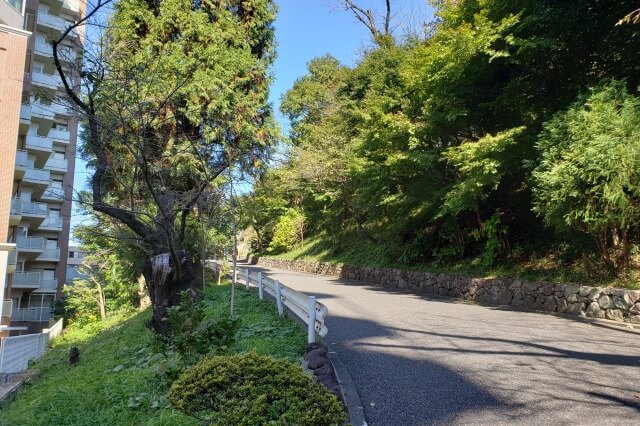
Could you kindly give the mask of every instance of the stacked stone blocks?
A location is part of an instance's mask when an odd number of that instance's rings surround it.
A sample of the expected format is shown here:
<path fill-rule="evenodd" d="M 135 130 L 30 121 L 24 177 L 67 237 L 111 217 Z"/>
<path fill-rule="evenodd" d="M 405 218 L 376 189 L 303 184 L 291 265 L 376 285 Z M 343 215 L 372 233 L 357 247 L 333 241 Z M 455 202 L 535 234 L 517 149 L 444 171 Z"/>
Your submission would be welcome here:
<path fill-rule="evenodd" d="M 267 258 L 258 258 L 257 264 L 271 267 L 289 269 L 310 273 L 333 276 L 371 283 L 377 285 L 405 289 L 421 293 L 455 298 L 495 305 L 507 305 L 541 311 L 564 313 L 631 323 L 640 324 L 640 290 L 596 287 L 570 284 L 535 282 L 506 278 L 474 278 L 456 273 L 435 273 L 423 271 L 413 271 L 310 261 Z"/>

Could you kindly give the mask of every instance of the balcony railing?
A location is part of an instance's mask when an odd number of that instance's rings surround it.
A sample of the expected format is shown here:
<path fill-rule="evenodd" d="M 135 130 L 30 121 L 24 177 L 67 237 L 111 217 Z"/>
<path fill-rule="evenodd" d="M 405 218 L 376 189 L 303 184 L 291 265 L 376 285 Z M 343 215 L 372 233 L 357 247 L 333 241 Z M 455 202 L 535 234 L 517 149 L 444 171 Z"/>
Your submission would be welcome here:
<path fill-rule="evenodd" d="M 42 272 L 14 272 L 12 275 L 12 288 L 30 288 L 32 289 L 41 287 L 43 283 L 42 280 Z"/>
<path fill-rule="evenodd" d="M 50 181 L 50 171 L 48 170 L 37 169 L 33 168 L 26 169 L 26 171 L 23 179 L 39 184 L 43 184 L 48 185 Z"/>
<path fill-rule="evenodd" d="M 8 259 L 7 264 L 14 267 L 14 269 L 17 264 L 17 255 L 18 253 L 16 249 L 13 250 L 8 253 Z"/>
<path fill-rule="evenodd" d="M 53 147 L 53 141 L 49 138 L 31 134 L 27 134 L 25 146 L 28 149 L 34 149 L 47 151 L 51 151 Z"/>
<path fill-rule="evenodd" d="M 44 279 L 43 278 L 41 287 L 36 291 L 40 292 L 52 292 L 57 291 L 57 279 L 53 278 L 54 279 Z"/>
<path fill-rule="evenodd" d="M 43 308 L 39 308 L 13 309 L 11 317 L 12 321 L 39 322 L 47 322 L 51 319 L 52 315 L 52 309 L 48 307 Z"/>
<path fill-rule="evenodd" d="M 16 167 L 27 168 L 29 167 L 28 155 L 27 151 L 23 150 L 17 150 L 16 153 Z"/>
<path fill-rule="evenodd" d="M 49 138 L 57 142 L 68 143 L 70 138 L 70 132 L 67 130 L 63 130 L 51 129 L 48 134 L 48 138 Z"/>
<path fill-rule="evenodd" d="M 60 78 L 57 74 L 49 74 L 33 71 L 31 78 L 32 84 L 50 89 L 55 91 L 58 87 L 62 87 L 62 82 Z"/>
<path fill-rule="evenodd" d="M 55 30 L 61 32 L 65 30 L 67 26 L 66 21 L 63 19 L 38 10 L 37 15 L 37 21 L 38 25 L 41 25 Z"/>
<path fill-rule="evenodd" d="M 47 217 L 42 223 L 39 228 L 40 229 L 50 229 L 61 230 L 63 225 L 63 222 L 61 218 L 57 217 Z"/>
<path fill-rule="evenodd" d="M 19 236 L 17 239 L 16 245 L 19 250 L 34 250 L 43 251 L 45 247 L 45 239 L 42 237 L 31 237 Z"/>
<path fill-rule="evenodd" d="M 31 104 L 31 116 L 32 120 L 35 118 L 39 118 L 52 121 L 55 115 L 54 108 L 54 104 L 47 105 L 43 104 L 38 101 L 33 101 Z"/>
<path fill-rule="evenodd" d="M 60 258 L 60 248 L 56 247 L 57 248 L 45 248 L 42 252 L 36 259 L 36 260 L 41 261 L 58 261 Z"/>
<path fill-rule="evenodd" d="M 44 167 L 44 169 L 57 171 L 64 172 L 66 173 L 68 166 L 68 161 L 67 159 L 63 159 L 49 158 L 46 163 Z"/>
<path fill-rule="evenodd" d="M 31 120 L 31 110 L 30 105 L 26 104 L 21 104 L 20 111 L 20 120 L 29 121 Z"/>
<path fill-rule="evenodd" d="M 51 43 L 41 39 L 36 39 L 35 46 L 34 50 L 37 55 L 43 56 L 49 58 L 53 58 L 53 48 Z M 70 48 L 66 47 L 60 47 L 58 51 L 59 53 L 59 58 L 61 61 L 74 62 L 77 56 L 74 50 Z"/>
<path fill-rule="evenodd" d="M 11 213 L 16 214 L 22 215 L 26 215 L 47 216 L 47 203 L 31 202 L 25 201 L 18 198 L 13 198 L 11 205 Z"/>
<path fill-rule="evenodd" d="M 63 9 L 76 13 L 80 13 L 80 1 L 78 0 L 63 0 Z"/>
<path fill-rule="evenodd" d="M 13 301 L 10 299 L 5 299 L 2 303 L 2 316 L 5 317 L 10 317 L 12 314 Z"/>
<path fill-rule="evenodd" d="M 50 184 L 49 186 L 44 192 L 41 198 L 49 200 L 64 200 L 65 196 L 64 189 L 58 186 L 54 186 Z"/>

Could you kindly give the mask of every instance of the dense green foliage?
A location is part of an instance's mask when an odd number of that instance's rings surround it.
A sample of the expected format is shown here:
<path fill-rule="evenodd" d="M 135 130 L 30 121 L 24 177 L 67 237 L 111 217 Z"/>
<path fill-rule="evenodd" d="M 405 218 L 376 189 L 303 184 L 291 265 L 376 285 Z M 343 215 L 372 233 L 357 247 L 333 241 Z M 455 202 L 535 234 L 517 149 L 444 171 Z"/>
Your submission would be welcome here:
<path fill-rule="evenodd" d="M 627 248 L 639 242 L 637 224 L 631 218 L 639 204 L 628 181 L 633 179 L 637 121 L 637 100 L 640 71 L 640 26 L 615 24 L 634 7 L 634 1 L 596 2 L 585 0 L 569 2 L 521 0 L 447 0 L 435 2 L 436 18 L 427 37 L 384 41 L 367 52 L 351 70 L 328 56 L 310 61 L 308 74 L 298 80 L 282 99 L 281 108 L 291 121 L 289 158 L 286 164 L 272 168 L 256 185 L 246 203 L 264 211 L 244 220 L 262 233 L 257 249 L 266 249 L 280 219 L 291 207 L 305 212 L 307 237 L 320 240 L 327 259 L 336 259 L 366 243 L 388 264 L 453 264 L 469 258 L 488 268 L 497 264 L 530 263 L 546 257 L 557 267 L 617 258 L 616 237 L 610 225 L 627 226 Z M 584 170 L 580 196 L 598 193 L 600 183 L 611 190 L 606 208 L 604 199 L 583 200 L 580 207 L 554 190 L 553 185 L 565 186 L 558 175 L 555 183 L 550 181 L 568 152 L 583 157 L 598 146 L 604 159 L 575 160 L 572 167 L 586 168 L 598 162 L 599 172 Z M 607 211 L 609 231 L 567 223 L 561 227 L 555 218 L 571 216 L 588 205 Z M 591 268 L 620 275 L 629 271 L 626 261 L 609 263 L 609 268 Z M 577 103 L 585 102 L 591 92 L 601 107 L 581 111 Z M 628 167 L 626 176 L 613 178 L 621 167 Z M 282 252 L 289 247 L 276 244 L 270 253 Z M 611 87 L 597 96 L 592 87 Z M 599 173 L 601 183 L 593 182 L 592 173 Z M 590 120 L 578 135 L 582 120 Z"/>
<path fill-rule="evenodd" d="M 174 378 L 182 372 L 181 363 L 173 351 L 164 349 L 147 325 L 151 316 L 149 311 L 135 314 L 115 312 L 105 320 L 88 324 L 76 323 L 67 328 L 64 335 L 53 341 L 53 347 L 33 366 L 40 371 L 40 375 L 26 384 L 20 391 L 16 399 L 0 410 L 0 425 L 129 425 L 197 425 L 196 421 L 171 408 L 165 396 L 168 388 L 167 378 Z M 226 349 L 231 354 L 252 352 L 297 361 L 301 356 L 306 343 L 306 334 L 298 324 L 289 318 L 279 316 L 272 302 L 259 300 L 255 293 L 238 288 L 237 315 L 241 322 L 236 341 Z M 205 294 L 205 321 L 228 314 L 229 285 L 208 287 Z M 68 368 L 68 349 L 76 345 L 80 350 L 80 363 L 74 368 Z"/>
<path fill-rule="evenodd" d="M 184 292 L 181 298 L 181 304 L 170 308 L 166 317 L 171 326 L 171 331 L 167 338 L 168 345 L 177 352 L 185 363 L 191 364 L 198 361 L 209 353 L 223 354 L 231 348 L 235 341 L 236 334 L 240 325 L 240 321 L 222 316 L 207 316 L 205 312 L 205 302 L 199 298 L 189 296 L 188 292 Z"/>
<path fill-rule="evenodd" d="M 167 396 L 176 408 L 194 417 L 215 425 L 241 425 L 292 424 L 313 426 L 330 425 L 340 425 L 347 417 L 341 404 L 327 389 L 301 370 L 300 366 L 285 360 L 250 353 L 245 355 L 225 357 L 210 357 L 190 368 L 174 382 Z"/>

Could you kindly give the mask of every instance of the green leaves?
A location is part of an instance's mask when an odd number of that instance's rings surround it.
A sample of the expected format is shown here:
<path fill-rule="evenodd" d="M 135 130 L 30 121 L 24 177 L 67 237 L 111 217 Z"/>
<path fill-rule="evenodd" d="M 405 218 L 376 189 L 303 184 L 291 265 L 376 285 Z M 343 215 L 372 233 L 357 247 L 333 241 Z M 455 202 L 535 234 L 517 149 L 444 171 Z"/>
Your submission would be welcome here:
<path fill-rule="evenodd" d="M 560 229 L 577 229 L 595 236 L 602 235 L 603 243 L 609 239 L 610 234 L 615 241 L 631 227 L 637 226 L 640 221 L 640 98 L 628 94 L 624 82 L 614 82 L 593 90 L 588 97 L 582 97 L 565 112 L 559 114 L 546 124 L 538 143 L 542 158 L 540 164 L 533 174 L 534 192 L 534 210 L 544 217 L 547 223 Z M 600 249 L 607 251 L 606 246 Z"/>

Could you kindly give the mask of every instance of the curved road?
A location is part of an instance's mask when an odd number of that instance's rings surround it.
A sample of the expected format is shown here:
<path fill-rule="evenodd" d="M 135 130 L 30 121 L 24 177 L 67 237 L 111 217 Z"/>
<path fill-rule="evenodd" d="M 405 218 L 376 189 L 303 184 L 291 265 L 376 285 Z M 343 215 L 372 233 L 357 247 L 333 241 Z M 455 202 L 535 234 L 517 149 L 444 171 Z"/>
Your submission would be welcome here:
<path fill-rule="evenodd" d="M 294 271 L 255 267 L 294 289 L 317 296 L 329 309 L 327 342 L 347 367 L 363 403 L 369 425 L 495 424 L 564 424 L 568 425 L 611 424 L 640 424 L 640 332 L 613 323 L 603 322 L 586 323 L 576 318 L 482 306 L 431 297 L 339 278 L 306 274 Z"/>

